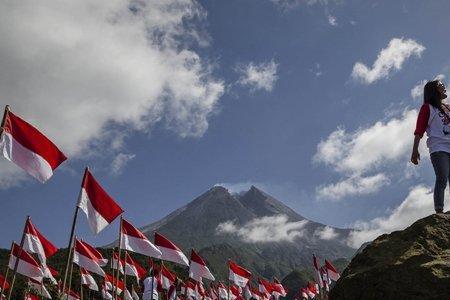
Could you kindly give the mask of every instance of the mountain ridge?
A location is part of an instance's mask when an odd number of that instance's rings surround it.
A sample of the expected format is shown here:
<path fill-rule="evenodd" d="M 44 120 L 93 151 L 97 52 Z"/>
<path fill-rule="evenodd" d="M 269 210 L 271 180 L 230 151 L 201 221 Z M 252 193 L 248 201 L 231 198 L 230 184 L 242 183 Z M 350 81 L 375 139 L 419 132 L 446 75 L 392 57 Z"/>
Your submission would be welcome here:
<path fill-rule="evenodd" d="M 231 194 L 229 190 L 222 186 L 214 186 L 207 191 L 185 205 L 175 210 L 163 218 L 140 228 L 143 233 L 152 241 L 154 232 L 157 231 L 176 243 L 186 254 L 191 248 L 199 251 L 207 261 L 212 261 L 211 269 L 219 272 L 219 278 L 226 278 L 225 261 L 229 258 L 245 265 L 254 273 L 262 277 L 276 276 L 282 278 L 292 270 L 310 266 L 312 254 L 331 259 L 350 258 L 356 250 L 349 247 L 345 242 L 351 230 L 331 227 L 308 219 L 298 213 L 279 200 L 254 186 L 245 192 L 238 194 Z M 317 232 L 329 227 L 337 236 L 327 240 L 320 237 Z M 218 231 L 220 224 L 227 224 L 228 231 Z M 255 239 L 245 239 L 246 234 L 258 234 Z M 264 240 L 268 235 L 265 231 L 270 231 L 272 239 Z M 111 247 L 114 243 L 107 246 Z"/>

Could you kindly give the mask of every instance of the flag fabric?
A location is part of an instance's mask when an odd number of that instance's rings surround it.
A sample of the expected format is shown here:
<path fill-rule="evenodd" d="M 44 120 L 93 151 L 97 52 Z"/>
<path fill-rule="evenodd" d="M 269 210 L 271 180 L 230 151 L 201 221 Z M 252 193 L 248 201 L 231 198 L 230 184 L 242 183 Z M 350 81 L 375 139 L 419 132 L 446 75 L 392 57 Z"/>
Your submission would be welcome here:
<path fill-rule="evenodd" d="M 137 262 L 126 252 L 125 257 L 125 272 L 127 275 L 134 276 L 139 280 L 143 279 L 146 275 L 146 270 Z"/>
<path fill-rule="evenodd" d="M 227 288 L 223 283 L 219 282 L 218 289 L 218 293 L 220 298 L 223 299 L 228 299 L 228 292 Z"/>
<path fill-rule="evenodd" d="M 111 261 L 111 268 L 117 270 L 119 267 L 119 271 L 123 274 L 124 274 L 124 267 L 125 263 L 123 259 L 120 259 L 120 262 L 118 258 L 118 253 L 115 251 L 113 251 L 113 253 Z"/>
<path fill-rule="evenodd" d="M 122 249 L 123 249 L 144 255 L 151 257 L 160 258 L 161 256 L 161 252 L 156 246 L 152 244 L 144 234 L 127 221 L 123 219 L 121 226 L 121 245 Z"/>
<path fill-rule="evenodd" d="M 101 293 L 102 294 L 102 298 L 106 300 L 111 300 L 112 298 L 112 296 L 108 291 L 105 283 L 104 285 L 103 283 Z"/>
<path fill-rule="evenodd" d="M 97 234 L 124 212 L 121 207 L 110 197 L 89 171 L 87 167 L 86 169 L 83 178 L 79 199 L 78 206 L 87 216 L 89 225 L 92 231 Z"/>
<path fill-rule="evenodd" d="M 262 300 L 263 297 L 264 299 L 264 295 L 261 294 L 263 293 L 260 293 L 258 289 L 254 288 L 251 288 L 250 290 L 252 294 L 252 298 L 256 299 L 257 300 Z"/>
<path fill-rule="evenodd" d="M 273 291 L 273 287 L 271 283 L 269 281 L 259 278 L 258 280 L 258 284 L 259 290 L 260 292 L 266 295 L 271 295 Z"/>
<path fill-rule="evenodd" d="M 88 288 L 88 289 L 96 291 L 99 291 L 98 286 L 95 280 L 91 274 L 85 269 L 84 268 L 80 268 L 81 278 L 81 284 L 82 284 Z"/>
<path fill-rule="evenodd" d="M 121 280 L 114 277 L 113 276 L 106 273 L 105 272 L 104 278 L 105 286 L 106 290 L 112 291 L 115 286 L 117 285 L 117 294 L 121 294 L 123 290 L 124 292 L 125 287 L 124 282 Z"/>
<path fill-rule="evenodd" d="M 308 299 L 309 295 L 308 297 L 308 290 L 305 288 L 301 288 L 300 291 L 301 297 L 304 299 Z"/>
<path fill-rule="evenodd" d="M 9 261 L 8 267 L 12 270 L 14 270 L 17 258 L 19 257 L 17 267 L 17 273 L 33 279 L 39 282 L 43 282 L 42 281 L 44 274 L 42 269 L 39 263 L 29 254 L 25 250 L 20 248 L 20 246 L 15 243 L 13 243 L 12 249 Z"/>
<path fill-rule="evenodd" d="M 251 272 L 233 262 L 233 261 L 229 260 L 228 264 L 229 266 L 229 280 L 238 286 L 242 287 L 246 286 L 251 277 Z"/>
<path fill-rule="evenodd" d="M 33 290 L 39 294 L 43 297 L 47 299 L 52 299 L 51 295 L 50 294 L 43 283 L 44 282 L 39 282 L 34 280 L 30 278 L 28 282 L 28 284 L 29 288 Z"/>
<path fill-rule="evenodd" d="M 1 273 L 0 275 L 0 293 L 4 291 L 2 291 L 3 285 L 5 290 L 5 291 L 9 289 L 10 285 L 8 281 L 6 279 Z"/>
<path fill-rule="evenodd" d="M 197 298 L 196 291 L 196 283 L 190 280 L 185 283 L 185 293 L 186 297 L 192 297 Z"/>
<path fill-rule="evenodd" d="M 174 283 L 176 279 L 176 275 L 172 273 L 163 265 L 161 265 L 160 277 L 162 288 L 166 290 L 169 290 L 171 286 L 173 286 Z"/>
<path fill-rule="evenodd" d="M 327 271 L 325 266 L 322 266 L 320 269 L 322 281 L 323 288 L 327 291 L 331 290 L 329 289 L 331 282 L 329 278 L 328 277 Z"/>
<path fill-rule="evenodd" d="M 132 299 L 135 300 L 139 300 L 139 297 L 137 293 L 134 288 L 134 286 L 132 286 L 132 293 L 131 291 L 132 295 Z"/>
<path fill-rule="evenodd" d="M 41 268 L 43 269 L 44 277 L 45 278 L 49 278 L 49 279 L 53 285 L 57 285 L 57 281 L 55 278 L 55 276 L 59 276 L 59 272 L 57 271 L 53 268 L 46 264 L 47 265 L 42 265 Z"/>
<path fill-rule="evenodd" d="M 131 293 L 127 290 L 129 289 L 125 289 L 124 291 L 123 298 L 125 300 L 133 300 Z"/>
<path fill-rule="evenodd" d="M 176 300 L 177 298 L 176 288 L 175 285 L 172 285 L 169 289 L 167 295 L 167 300 Z"/>
<path fill-rule="evenodd" d="M 108 261 L 108 259 L 103 257 L 101 253 L 94 247 L 87 243 L 83 243 L 83 244 L 96 258 L 98 263 L 101 267 L 105 267 L 107 265 Z"/>
<path fill-rule="evenodd" d="M 317 258 L 313 253 L 313 263 L 314 271 L 314 276 L 316 281 L 319 285 L 320 288 L 323 288 L 323 284 L 321 276 L 320 268 L 319 267 L 319 263 Z"/>
<path fill-rule="evenodd" d="M 241 293 L 240 287 L 239 287 L 235 285 L 230 285 L 230 289 L 229 287 L 230 293 L 230 298 L 231 300 L 239 298 Z"/>
<path fill-rule="evenodd" d="M 187 258 L 183 252 L 172 242 L 162 235 L 156 232 L 155 233 L 154 240 L 155 244 L 161 252 L 161 259 L 164 260 L 173 262 L 187 266 L 189 266 L 189 262 Z"/>
<path fill-rule="evenodd" d="M 54 255 L 58 250 L 58 249 L 41 234 L 32 223 L 30 218 L 28 218 L 25 225 L 25 233 L 24 231 L 25 237 L 23 247 L 26 251 L 37 254 L 42 264 L 45 265 L 46 263 L 46 259 Z"/>
<path fill-rule="evenodd" d="M 318 290 L 316 284 L 312 282 L 308 282 L 307 287 L 307 292 L 308 296 L 312 299 L 314 299 L 317 294 L 318 294 Z"/>
<path fill-rule="evenodd" d="M 191 255 L 191 259 L 189 271 L 189 277 L 197 281 L 201 281 L 202 278 L 210 279 L 211 280 L 215 280 L 214 276 L 212 274 L 203 259 L 193 250 L 192 249 Z"/>
<path fill-rule="evenodd" d="M 274 282 L 272 283 L 273 291 L 272 293 L 277 297 L 281 296 L 282 297 L 286 297 L 287 293 L 286 289 L 284 287 L 278 279 L 274 278 Z"/>
<path fill-rule="evenodd" d="M 336 281 L 340 278 L 340 275 L 334 266 L 327 260 L 325 260 L 325 268 L 326 266 L 328 276 L 331 280 Z"/>
<path fill-rule="evenodd" d="M 75 239 L 75 245 L 73 255 L 73 262 L 79 266 L 89 271 L 104 277 L 105 273 L 100 266 L 100 262 L 103 259 L 99 259 L 97 255 L 93 253 L 90 249 L 91 247 L 85 246 L 88 244 L 77 239 Z"/>
<path fill-rule="evenodd" d="M 251 300 L 249 299 L 253 298 L 253 295 L 251 291 L 251 288 L 249 284 L 247 284 L 244 289 L 244 298 L 247 300 Z"/>
<path fill-rule="evenodd" d="M 6 111 L 4 127 L 0 143 L 0 150 L 5 158 L 14 163 L 36 179 L 43 183 L 49 179 L 53 174 L 54 170 L 63 162 L 68 158 L 58 149 L 56 145 L 34 127 L 10 111 Z"/>

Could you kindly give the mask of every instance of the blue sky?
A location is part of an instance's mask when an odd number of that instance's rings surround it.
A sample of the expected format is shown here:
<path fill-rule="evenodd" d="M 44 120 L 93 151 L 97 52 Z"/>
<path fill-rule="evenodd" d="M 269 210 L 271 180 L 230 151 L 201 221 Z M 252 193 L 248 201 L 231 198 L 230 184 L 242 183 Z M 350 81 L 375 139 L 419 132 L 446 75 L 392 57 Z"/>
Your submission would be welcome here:
<path fill-rule="evenodd" d="M 408 166 L 416 112 L 421 103 L 420 92 L 423 80 L 439 77 L 448 83 L 450 60 L 450 20 L 446 14 L 450 8 L 449 1 L 330 1 L 236 0 L 192 1 L 168 1 L 166 6 L 152 0 L 132 14 L 127 1 L 113 1 L 106 6 L 87 0 L 64 6 L 50 2 L 37 8 L 31 2 L 0 4 L 0 35 L 3 41 L 0 49 L 0 104 L 12 104 L 12 110 L 43 130 L 70 158 L 46 184 L 40 184 L 3 160 L 0 164 L 0 197 L 3 214 L 0 247 L 8 247 L 11 240 L 18 240 L 26 214 L 30 215 L 39 229 L 59 246 L 65 246 L 84 167 L 88 164 L 97 178 L 125 210 L 125 217 L 140 227 L 157 220 L 219 183 L 233 189 L 254 184 L 283 201 L 305 217 L 333 226 L 363 228 L 365 234 L 360 239 L 405 227 L 419 217 L 432 213 L 430 190 L 434 178 L 425 147 L 421 152 L 423 160 L 419 167 Z M 78 234 L 98 246 L 110 242 L 118 234 L 116 223 L 97 236 L 90 234 L 85 217 L 80 215 Z"/>

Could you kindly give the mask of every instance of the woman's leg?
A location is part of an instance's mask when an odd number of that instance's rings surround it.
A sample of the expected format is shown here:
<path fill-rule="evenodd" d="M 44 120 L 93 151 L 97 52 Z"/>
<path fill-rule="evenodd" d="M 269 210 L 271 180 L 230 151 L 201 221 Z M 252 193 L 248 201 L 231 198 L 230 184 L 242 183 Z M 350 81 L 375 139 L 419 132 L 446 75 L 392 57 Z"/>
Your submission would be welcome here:
<path fill-rule="evenodd" d="M 430 155 L 433 167 L 435 172 L 436 178 L 434 192 L 434 206 L 436 212 L 442 212 L 444 205 L 444 194 L 448 178 L 449 178 L 450 168 L 449 153 L 438 151 L 440 152 L 435 152 Z"/>

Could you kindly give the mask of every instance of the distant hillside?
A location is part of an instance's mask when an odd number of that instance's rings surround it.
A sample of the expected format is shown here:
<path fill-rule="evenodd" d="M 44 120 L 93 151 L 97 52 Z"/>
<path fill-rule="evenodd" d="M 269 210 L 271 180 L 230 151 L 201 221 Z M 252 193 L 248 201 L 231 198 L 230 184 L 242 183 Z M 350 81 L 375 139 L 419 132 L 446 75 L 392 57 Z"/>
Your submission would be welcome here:
<path fill-rule="evenodd" d="M 327 226 L 316 222 L 308 220 L 278 200 L 253 186 L 248 191 L 238 195 L 232 194 L 224 187 L 217 186 L 212 188 L 186 205 L 176 210 L 162 219 L 140 229 L 152 240 L 154 231 L 158 231 L 176 243 L 188 254 L 191 248 L 198 249 L 221 280 L 225 279 L 227 274 L 226 265 L 227 259 L 230 258 L 246 266 L 257 276 L 282 278 L 294 269 L 302 269 L 310 266 L 313 253 L 332 260 L 340 258 L 350 258 L 356 250 L 347 246 L 346 241 L 350 230 L 346 229 L 330 228 L 335 234 L 334 238 L 323 239 L 316 234 Z M 259 241 L 251 241 L 231 232 L 218 232 L 218 225 L 228 222 L 238 229 L 255 220 L 271 221 L 270 217 L 279 217 L 286 216 L 288 225 L 305 224 L 298 236 L 289 241 L 284 240 L 267 242 Z"/>

